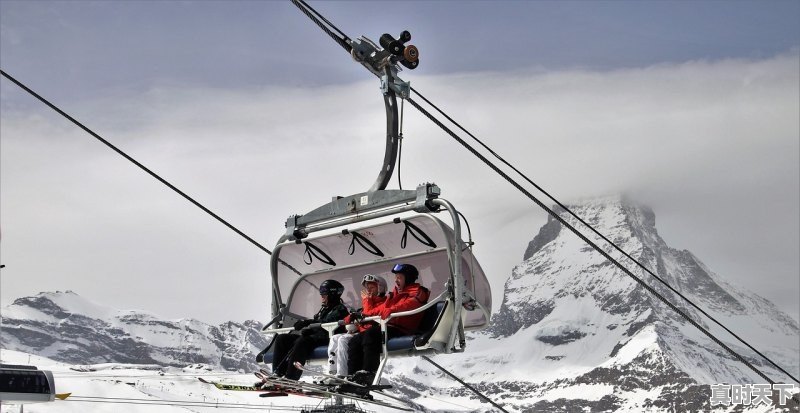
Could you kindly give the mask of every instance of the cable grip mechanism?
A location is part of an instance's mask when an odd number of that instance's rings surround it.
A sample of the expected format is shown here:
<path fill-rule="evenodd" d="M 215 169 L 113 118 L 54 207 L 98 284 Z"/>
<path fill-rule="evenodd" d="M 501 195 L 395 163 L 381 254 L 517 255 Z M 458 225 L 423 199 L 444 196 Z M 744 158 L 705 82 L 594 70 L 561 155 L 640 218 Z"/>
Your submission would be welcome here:
<path fill-rule="evenodd" d="M 399 71 L 400 69 L 399 65 L 411 70 L 415 69 L 419 64 L 419 51 L 417 47 L 413 45 L 406 45 L 406 42 L 410 41 L 411 35 L 409 31 L 405 30 L 400 35 L 398 39 L 396 39 L 388 33 L 384 33 L 377 44 L 365 36 L 350 40 L 351 52 L 353 59 L 362 64 L 375 75 L 380 77 L 385 67 L 390 66 Z"/>
<path fill-rule="evenodd" d="M 383 94 L 386 95 L 388 94 L 390 90 L 403 99 L 407 99 L 410 95 L 410 82 L 406 82 L 399 78 L 394 75 L 390 76 L 386 74 L 381 76 L 381 83 L 380 88 Z"/>

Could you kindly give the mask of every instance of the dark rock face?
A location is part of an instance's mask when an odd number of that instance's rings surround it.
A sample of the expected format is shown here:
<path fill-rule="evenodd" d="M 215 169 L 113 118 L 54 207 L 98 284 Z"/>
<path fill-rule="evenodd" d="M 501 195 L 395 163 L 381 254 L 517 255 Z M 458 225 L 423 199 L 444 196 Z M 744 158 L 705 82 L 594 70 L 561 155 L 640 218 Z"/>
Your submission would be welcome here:
<path fill-rule="evenodd" d="M 548 243 L 554 240 L 559 234 L 562 226 L 557 220 L 549 216 L 547 223 L 541 228 L 539 232 L 529 244 L 523 256 L 523 260 L 527 260 L 531 257 Z"/>
<path fill-rule="evenodd" d="M 24 313 L 39 314 L 53 317 L 48 321 L 42 321 L 43 317 L 37 316 L 26 319 L 5 318 L 0 347 L 38 354 L 69 364 L 92 364 L 109 362 L 139 364 L 155 364 L 180 367 L 200 362 L 229 370 L 250 371 L 257 369 L 255 354 L 267 345 L 266 339 L 260 332 L 261 325 L 257 322 L 249 320 L 241 324 L 233 322 L 224 323 L 219 326 L 210 326 L 194 320 L 169 321 L 155 319 L 151 316 L 137 313 L 126 313 L 110 319 L 100 319 L 76 313 L 62 307 L 57 303 L 59 294 L 72 294 L 77 297 L 74 293 L 43 293 L 33 297 L 20 298 L 11 304 Z"/>
<path fill-rule="evenodd" d="M 67 318 L 70 314 L 66 312 L 59 306 L 46 297 L 40 295 L 33 297 L 26 297 L 20 298 L 14 301 L 13 305 L 25 306 L 36 309 L 45 314 L 51 315 L 59 319 Z"/>
<path fill-rule="evenodd" d="M 741 312 L 745 311 L 745 307 L 718 284 L 714 282 L 710 275 L 706 272 L 689 251 L 683 250 L 678 253 L 677 256 L 681 263 L 694 275 L 691 279 L 692 280 L 691 287 L 696 293 L 705 297 L 708 302 L 713 303 L 716 308 L 734 312 Z"/>
<path fill-rule="evenodd" d="M 568 399 L 564 398 L 551 401 L 540 401 L 526 407 L 521 411 L 528 412 L 581 412 L 585 411 L 596 412 L 608 412 L 617 410 L 621 406 L 621 401 L 618 397 L 611 395 L 605 395 L 600 400 L 596 401 L 577 399 Z"/>
<path fill-rule="evenodd" d="M 526 307 L 520 311 L 511 311 L 505 304 L 505 299 L 498 313 L 492 318 L 492 322 L 487 331 L 495 337 L 507 337 L 513 335 L 521 329 L 535 324 L 539 322 L 552 312 L 554 308 L 552 301 L 539 302 Z"/>
<path fill-rule="evenodd" d="M 541 335 L 536 337 L 536 339 L 542 342 L 555 346 L 566 344 L 580 339 L 586 336 L 587 334 L 583 332 L 576 330 L 569 330 L 565 331 L 558 335 Z"/>

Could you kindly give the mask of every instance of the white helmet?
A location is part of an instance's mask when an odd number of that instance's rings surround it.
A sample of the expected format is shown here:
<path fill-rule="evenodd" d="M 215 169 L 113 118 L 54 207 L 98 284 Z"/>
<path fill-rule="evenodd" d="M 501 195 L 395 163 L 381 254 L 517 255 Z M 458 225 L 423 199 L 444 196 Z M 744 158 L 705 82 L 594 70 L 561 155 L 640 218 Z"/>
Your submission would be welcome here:
<path fill-rule="evenodd" d="M 376 276 L 372 274 L 367 274 L 363 276 L 361 284 L 363 286 L 369 282 L 376 282 L 378 285 L 379 294 L 385 294 L 387 290 L 387 282 L 382 277 Z"/>

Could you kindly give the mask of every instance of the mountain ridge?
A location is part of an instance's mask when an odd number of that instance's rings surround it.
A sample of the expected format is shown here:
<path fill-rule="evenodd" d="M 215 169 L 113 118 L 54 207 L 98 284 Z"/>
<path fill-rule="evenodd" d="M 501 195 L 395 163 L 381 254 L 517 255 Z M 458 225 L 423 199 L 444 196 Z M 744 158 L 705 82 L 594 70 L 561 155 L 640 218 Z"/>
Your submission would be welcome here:
<path fill-rule="evenodd" d="M 436 362 L 461 374 L 464 380 L 477 383 L 480 390 L 522 411 L 647 410 L 709 411 L 710 384 L 723 383 L 759 383 L 764 380 L 688 323 L 680 316 L 550 216 L 528 245 L 522 259 L 505 282 L 503 300 L 486 331 L 470 334 L 469 348 L 458 362 L 447 361 L 447 356 L 436 356 Z M 672 286 L 747 340 L 789 372 L 800 373 L 800 329 L 797 322 L 762 297 L 739 289 L 714 272 L 689 251 L 670 248 L 657 232 L 655 211 L 620 195 L 581 201 L 569 208 Z M 650 276 L 634 270 L 645 282 L 779 383 L 793 381 L 703 318 L 699 313 Z M 392 366 L 393 379 L 399 382 L 420 381 L 431 384 L 440 395 L 465 394 L 461 389 L 435 383 L 433 371 L 421 373 Z M 586 234 L 590 233 L 563 209 L 555 207 L 560 216 Z M 605 251 L 633 270 L 635 264 L 609 247 Z M 587 236 L 603 247 L 598 236 Z"/>
<path fill-rule="evenodd" d="M 189 318 L 163 320 L 151 313 L 133 310 L 119 310 L 97 304 L 69 290 L 64 292 L 43 292 L 33 296 L 19 298 L 3 310 L 3 334 L 0 338 L 0 348 L 36 353 L 54 360 L 74 364 L 94 364 L 106 362 L 153 364 L 178 367 L 200 363 L 228 370 L 251 371 L 256 368 L 254 355 L 268 343 L 260 333 L 261 323 L 251 320 L 238 323 L 231 321 L 214 326 Z"/>

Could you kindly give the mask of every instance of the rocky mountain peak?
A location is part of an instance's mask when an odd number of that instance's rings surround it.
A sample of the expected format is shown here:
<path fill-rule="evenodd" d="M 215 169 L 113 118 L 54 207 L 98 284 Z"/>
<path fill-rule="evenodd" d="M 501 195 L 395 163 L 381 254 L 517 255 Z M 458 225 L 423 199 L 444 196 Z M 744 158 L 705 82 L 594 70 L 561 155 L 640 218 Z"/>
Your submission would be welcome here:
<path fill-rule="evenodd" d="M 656 230 L 655 214 L 650 207 L 640 204 L 625 196 L 619 195 L 609 196 L 589 199 L 576 203 L 565 205 L 575 214 L 607 237 L 612 233 L 613 236 L 608 238 L 614 241 L 614 235 L 619 240 L 625 240 L 635 237 L 644 242 L 662 242 Z M 547 223 L 541 227 L 538 233 L 528 245 L 522 259 L 526 261 L 549 242 L 554 240 L 561 232 L 563 225 L 552 216 L 548 216 Z M 555 204 L 552 209 L 562 218 L 588 235 L 589 230 L 585 228 L 570 214 Z"/>
<path fill-rule="evenodd" d="M 267 343 L 260 331 L 260 323 L 250 320 L 240 323 L 231 321 L 214 326 L 193 319 L 165 320 L 153 314 L 135 310 L 119 310 L 97 304 L 71 291 L 42 292 L 34 296 L 19 298 L 3 310 L 3 334 L 0 338 L 0 348 L 30 352 L 70 364 L 90 364 L 112 362 L 142 364 L 155 364 L 180 367 L 196 363 L 200 363 L 232 370 L 248 371 L 256 368 L 254 357 Z"/>
<path fill-rule="evenodd" d="M 523 261 L 515 267 L 505 283 L 503 301 L 485 332 L 472 335 L 465 356 L 449 363 L 445 357 L 436 358 L 468 381 L 484 383 L 480 389 L 520 411 L 709 411 L 709 383 L 762 383 L 762 379 L 707 337 L 556 220 L 550 217 L 527 247 Z M 724 323 L 794 375 L 800 373 L 800 329 L 798 323 L 764 299 L 730 284 L 710 269 L 689 251 L 672 248 L 657 234 L 655 211 L 620 195 L 584 200 L 568 206 L 580 217 L 677 290 Z M 705 320 L 700 314 L 648 274 L 598 239 L 597 243 L 650 286 L 706 327 L 776 381 L 792 381 Z M 395 381 L 404 375 L 408 383 L 420 382 L 419 370 L 394 366 Z M 562 210 L 556 209 L 560 216 L 593 239 L 597 239 Z M 461 394 L 462 389 L 441 389 L 442 394 Z M 430 372 L 432 386 L 437 388 L 435 373 Z"/>
<path fill-rule="evenodd" d="M 688 334 L 695 343 L 706 339 L 694 330 L 676 313 L 550 216 L 529 244 L 522 263 L 515 267 L 505 284 L 504 298 L 499 311 L 494 315 L 488 332 L 493 337 L 502 339 L 533 331 L 536 341 L 557 347 L 569 343 L 590 340 L 591 335 L 600 335 L 595 326 L 603 326 L 605 334 L 617 335 L 607 353 L 615 354 L 632 338 L 649 326 L 653 328 L 660 346 L 676 355 L 681 345 L 678 332 Z M 731 317 L 737 317 L 736 324 L 767 332 L 772 336 L 755 334 L 752 340 L 762 340 L 766 348 L 790 348 L 797 349 L 800 332 L 796 321 L 785 315 L 767 300 L 733 286 L 708 268 L 691 252 L 672 248 L 657 234 L 655 214 L 652 209 L 621 195 L 586 200 L 568 206 L 572 211 L 682 294 L 718 318 L 723 317 L 733 324 Z M 692 307 L 652 277 L 588 231 L 562 209 L 556 209 L 560 216 L 586 234 L 653 288 L 702 324 L 708 326 L 708 322 Z M 719 380 L 747 377 L 749 373 L 736 367 L 732 369 L 720 368 Z M 796 357 L 787 364 L 798 366 Z M 686 368 L 694 374 L 697 369 Z"/>

